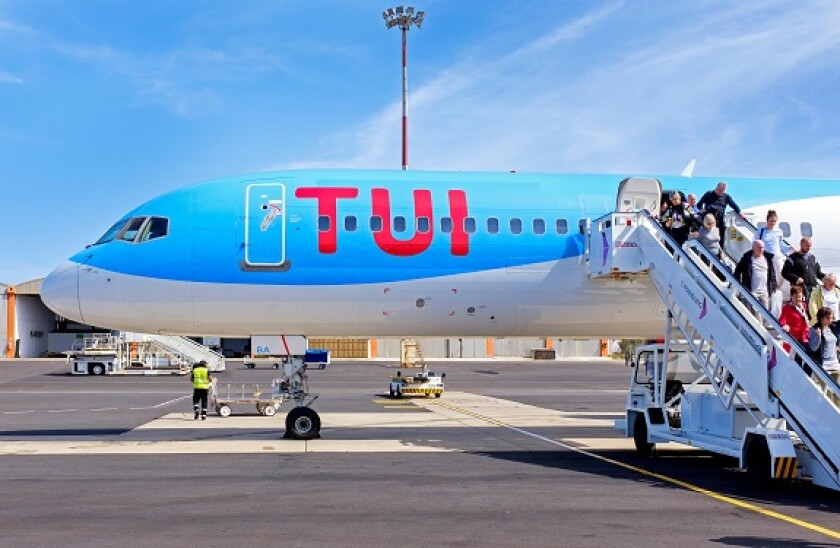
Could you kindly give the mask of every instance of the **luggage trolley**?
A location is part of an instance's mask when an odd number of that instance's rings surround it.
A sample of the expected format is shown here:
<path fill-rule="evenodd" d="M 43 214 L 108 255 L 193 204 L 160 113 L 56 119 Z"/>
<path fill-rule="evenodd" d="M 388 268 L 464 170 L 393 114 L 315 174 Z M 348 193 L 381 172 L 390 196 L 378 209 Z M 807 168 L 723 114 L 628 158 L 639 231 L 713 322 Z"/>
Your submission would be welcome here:
<path fill-rule="evenodd" d="M 261 383 L 227 384 L 220 388 L 215 380 L 211 385 L 210 404 L 221 417 L 231 416 L 233 404 L 254 404 L 261 415 L 268 416 L 274 416 L 281 406 L 284 400 L 284 392 L 282 388 L 280 379 L 275 379 L 269 384 Z"/>

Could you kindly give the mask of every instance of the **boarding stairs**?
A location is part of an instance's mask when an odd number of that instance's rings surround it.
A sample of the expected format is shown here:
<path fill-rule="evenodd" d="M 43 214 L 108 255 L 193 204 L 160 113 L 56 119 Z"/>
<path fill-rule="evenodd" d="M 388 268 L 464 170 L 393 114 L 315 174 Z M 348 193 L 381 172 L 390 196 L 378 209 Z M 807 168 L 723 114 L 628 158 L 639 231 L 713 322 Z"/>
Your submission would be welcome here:
<path fill-rule="evenodd" d="M 811 468 L 826 472 L 824 477 L 813 477 L 814 482 L 840 489 L 840 438 L 837 434 L 840 423 L 840 390 L 831 378 L 813 362 L 804 350 L 734 277 L 730 270 L 697 241 L 690 240 L 680 247 L 645 210 L 637 212 L 611 213 L 592 222 L 589 235 L 589 265 L 591 279 L 610 279 L 649 275 L 668 311 L 668 325 L 678 328 L 727 410 L 735 403 L 757 407 L 766 426 L 785 420 L 788 428 L 796 434 L 807 449 L 807 453 L 822 466 Z M 727 234 L 727 240 L 741 239 L 740 249 L 749 249 L 752 240 L 749 227 L 743 226 Z M 807 376 L 796 360 L 810 365 L 814 378 Z M 788 353 L 783 347 L 784 342 L 792 348 Z M 727 230 L 736 226 L 727 222 Z M 741 238 L 732 238 L 740 231 Z"/>
<path fill-rule="evenodd" d="M 201 361 L 206 361 L 210 371 L 223 371 L 225 368 L 225 359 L 223 355 L 193 340 L 186 337 L 170 335 L 150 334 L 142 334 L 145 340 L 152 343 L 170 353 L 181 356 L 184 361 L 189 365 Z"/>

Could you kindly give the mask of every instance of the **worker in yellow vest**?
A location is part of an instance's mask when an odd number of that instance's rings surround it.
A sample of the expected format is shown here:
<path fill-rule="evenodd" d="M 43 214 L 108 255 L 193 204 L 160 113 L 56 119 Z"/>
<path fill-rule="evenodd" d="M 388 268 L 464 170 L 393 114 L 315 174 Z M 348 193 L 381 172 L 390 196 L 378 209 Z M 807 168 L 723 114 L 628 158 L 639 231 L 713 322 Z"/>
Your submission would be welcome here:
<path fill-rule="evenodd" d="M 212 381 L 207 365 L 207 362 L 202 360 L 194 364 L 192 369 L 191 378 L 193 385 L 193 398 L 194 420 L 198 420 L 200 414 L 202 420 L 206 420 L 207 416 L 208 394 Z"/>

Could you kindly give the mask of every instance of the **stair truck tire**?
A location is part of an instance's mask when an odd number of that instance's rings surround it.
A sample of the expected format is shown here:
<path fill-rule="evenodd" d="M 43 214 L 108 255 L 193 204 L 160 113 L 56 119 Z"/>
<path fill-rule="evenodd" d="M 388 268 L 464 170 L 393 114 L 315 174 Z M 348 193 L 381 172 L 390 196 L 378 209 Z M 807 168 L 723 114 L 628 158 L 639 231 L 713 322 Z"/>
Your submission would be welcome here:
<path fill-rule="evenodd" d="M 217 413 L 222 417 L 228 417 L 232 414 L 232 410 L 230 406 L 226 404 L 223 404 L 217 407 Z"/>
<path fill-rule="evenodd" d="M 638 456 L 645 458 L 650 457 L 654 448 L 654 444 L 648 441 L 648 430 L 644 414 L 640 413 L 637 413 L 634 422 L 633 435 L 634 443 Z"/>
<path fill-rule="evenodd" d="M 100 376 L 105 374 L 105 368 L 104 364 L 96 362 L 90 365 L 89 371 L 91 375 Z"/>
<path fill-rule="evenodd" d="M 310 440 L 319 437 L 319 433 L 321 425 L 320 417 L 314 410 L 308 407 L 299 406 L 294 408 L 287 414 L 285 426 L 286 426 L 286 437 L 301 440 Z"/>
<path fill-rule="evenodd" d="M 746 456 L 745 454 L 746 472 L 751 482 L 755 485 L 761 488 L 766 489 L 772 486 L 773 482 L 773 478 L 771 478 L 771 458 L 769 448 L 766 440 L 763 436 L 751 435 L 745 448 Z"/>
<path fill-rule="evenodd" d="M 265 416 L 270 417 L 275 415 L 277 410 L 275 406 L 273 404 L 269 404 L 264 406 L 262 410 L 262 414 Z"/>

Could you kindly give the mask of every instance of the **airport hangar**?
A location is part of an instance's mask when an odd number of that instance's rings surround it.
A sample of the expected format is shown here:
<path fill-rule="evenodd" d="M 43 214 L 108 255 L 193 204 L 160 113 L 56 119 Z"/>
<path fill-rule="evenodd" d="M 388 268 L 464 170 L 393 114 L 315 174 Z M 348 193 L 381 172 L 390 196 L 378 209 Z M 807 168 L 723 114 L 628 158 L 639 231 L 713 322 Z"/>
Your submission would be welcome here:
<path fill-rule="evenodd" d="M 45 306 L 40 296 L 41 278 L 14 285 L 0 283 L 0 335 L 4 342 L 0 358 L 32 358 L 61 356 L 63 352 L 70 350 L 75 340 L 96 333 L 112 333 L 111 329 L 77 323 L 57 315 Z M 547 338 L 492 338 L 486 339 L 464 338 L 416 338 L 424 359 L 458 358 L 527 357 L 547 358 L 558 357 L 587 357 L 606 356 L 617 347 L 613 341 Z M 400 359 L 403 346 L 399 339 L 319 338 L 310 338 L 309 343 L 311 348 L 328 348 L 334 358 L 367 358 Z M 241 357 L 247 353 L 251 341 L 244 339 L 206 337 L 195 339 L 209 346 L 213 346 L 227 357 Z"/>

